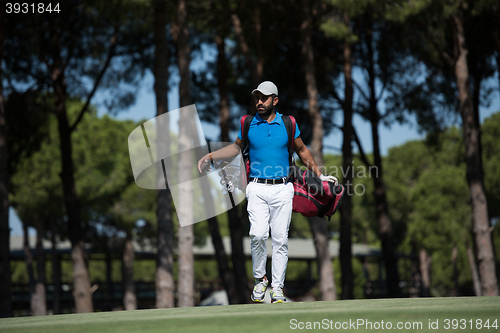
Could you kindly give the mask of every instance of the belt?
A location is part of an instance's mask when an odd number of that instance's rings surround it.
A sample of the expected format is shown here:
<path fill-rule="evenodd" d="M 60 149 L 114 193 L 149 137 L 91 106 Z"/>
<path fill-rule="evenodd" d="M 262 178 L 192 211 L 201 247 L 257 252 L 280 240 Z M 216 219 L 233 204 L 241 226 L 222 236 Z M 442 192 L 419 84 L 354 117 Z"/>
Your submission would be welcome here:
<path fill-rule="evenodd" d="M 252 182 L 260 183 L 270 185 L 278 184 L 282 184 L 285 183 L 285 179 L 284 178 L 278 179 L 265 179 L 261 178 L 249 177 L 249 181 Z"/>

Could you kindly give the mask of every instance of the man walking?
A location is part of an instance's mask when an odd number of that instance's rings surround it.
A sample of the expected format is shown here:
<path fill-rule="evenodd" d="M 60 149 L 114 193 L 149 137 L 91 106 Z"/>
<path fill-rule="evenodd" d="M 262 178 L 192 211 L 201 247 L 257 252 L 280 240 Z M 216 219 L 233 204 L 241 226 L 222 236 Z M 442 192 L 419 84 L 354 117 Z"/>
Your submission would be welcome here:
<path fill-rule="evenodd" d="M 248 137 L 250 168 L 249 180 L 246 190 L 250 227 L 252 263 L 255 283 L 251 298 L 255 302 L 263 302 L 268 285 L 266 274 L 267 251 L 266 242 L 270 229 L 272 242 L 272 280 L 271 301 L 281 303 L 285 301 L 283 289 L 288 258 L 288 234 L 292 211 L 292 206 L 294 193 L 293 184 L 286 182 L 289 167 L 288 136 L 281 114 L 274 109 L 279 102 L 277 86 L 269 81 L 265 81 L 252 91 L 257 111 L 249 126 Z M 296 124 L 294 143 L 294 149 L 304 164 L 324 181 L 337 182 L 335 177 L 322 175 L 309 150 L 300 137 L 300 130 Z M 215 160 L 229 159 L 237 156 L 244 147 L 242 132 L 241 128 L 234 144 L 206 155 L 199 160 L 198 167 L 200 172 L 205 164 Z"/>

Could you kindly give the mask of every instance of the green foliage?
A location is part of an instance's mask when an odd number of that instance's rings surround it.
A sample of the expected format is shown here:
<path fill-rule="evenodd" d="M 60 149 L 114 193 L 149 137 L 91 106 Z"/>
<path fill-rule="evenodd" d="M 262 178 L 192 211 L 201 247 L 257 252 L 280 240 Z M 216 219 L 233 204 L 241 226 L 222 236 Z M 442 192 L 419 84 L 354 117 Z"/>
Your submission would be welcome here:
<path fill-rule="evenodd" d="M 370 171 L 358 157 L 354 156 L 352 165 L 347 169 L 343 171 L 342 164 L 342 156 L 325 155 L 325 161 L 326 173 L 337 177 L 346 189 L 346 195 L 352 196 L 352 243 L 360 243 L 378 245 L 377 224 L 375 217 L 374 202 L 372 194 L 373 192 L 373 180 Z M 337 233 L 340 232 L 340 210 L 333 217 L 329 224 L 329 229 Z M 353 178 L 353 184 L 346 184 L 343 177 L 350 173 Z"/>
<path fill-rule="evenodd" d="M 311 262 L 310 266 L 310 270 L 311 276 L 309 276 L 309 265 L 307 261 L 299 260 L 290 260 L 287 265 L 286 280 L 292 281 L 297 280 L 308 280 L 309 278 L 313 279 L 317 279 L 317 271 L 315 262 Z"/>
<path fill-rule="evenodd" d="M 356 258 L 352 258 L 352 267 L 354 278 L 354 299 L 365 299 L 365 291 L 366 279 L 363 266 L 359 259 Z M 335 277 L 335 282 L 337 295 L 337 299 L 341 299 L 342 288 L 341 277 L 341 273 L 340 260 L 337 256 L 333 262 L 334 271 Z"/>
<path fill-rule="evenodd" d="M 140 260 L 134 260 L 134 281 L 150 282 L 155 282 L 156 266 L 156 260 L 144 259 Z M 196 272 L 196 266 L 195 269 Z"/>
<path fill-rule="evenodd" d="M 465 179 L 465 168 L 454 166 L 444 165 L 435 170 L 429 171 L 422 173 L 418 184 L 412 192 L 411 199 L 414 203 L 415 210 L 410 220 L 409 230 L 409 236 L 414 238 L 425 248 L 430 251 L 434 251 L 438 249 L 445 243 L 449 243 L 453 240 L 463 242 L 466 238 L 471 226 L 471 208 L 468 203 L 468 188 Z"/>
<path fill-rule="evenodd" d="M 11 261 L 11 280 L 12 284 L 27 284 L 29 283 L 29 279 L 25 262 L 19 261 Z M 35 265 L 32 269 L 36 269 Z"/>
<path fill-rule="evenodd" d="M 432 258 L 432 279 L 431 292 L 436 296 L 446 295 L 455 288 L 454 272 L 451 259 L 453 247 L 457 245 L 457 279 L 459 288 L 466 294 L 471 290 L 471 275 L 466 253 L 466 243 L 472 244 L 472 214 L 469 199 L 470 195 L 466 179 L 466 167 L 463 160 L 464 152 L 463 135 L 458 129 L 452 127 L 442 133 L 433 133 L 428 135 L 425 141 L 413 141 L 390 150 L 386 163 L 387 192 L 391 218 L 395 224 L 404 228 L 403 241 L 399 251 L 410 253 L 415 245 L 417 250 L 423 247 Z M 483 137 L 495 146 L 497 140 L 489 139 L 494 137 L 497 126 L 493 125 L 494 116 L 490 118 L 483 128 Z M 485 177 L 498 178 L 498 174 L 488 170 L 492 154 L 485 158 Z M 488 195 L 490 201 L 494 196 Z"/>
<path fill-rule="evenodd" d="M 29 156 L 21 159 L 16 167 L 15 172 L 10 178 L 10 194 L 9 198 L 11 205 L 15 208 L 18 215 L 24 223 L 30 223 L 34 214 L 52 214 L 58 216 L 63 215 L 62 196 L 62 188 L 59 175 L 61 169 L 60 162 L 59 139 L 57 133 L 57 124 L 54 117 L 49 117 L 47 124 L 47 134 L 39 144 L 39 148 Z"/>
<path fill-rule="evenodd" d="M 218 268 L 216 260 L 197 260 L 195 263 L 194 267 L 195 273 L 195 280 L 200 281 L 213 281 L 219 279 Z"/>
<path fill-rule="evenodd" d="M 312 237 L 312 233 L 307 218 L 297 213 L 293 213 L 291 223 L 290 222 L 289 238 L 310 238 Z"/>
<path fill-rule="evenodd" d="M 484 184 L 488 201 L 488 208 L 490 218 L 500 217 L 500 140 L 500 111 L 485 120 L 482 126 L 482 150 L 484 174 Z"/>
<path fill-rule="evenodd" d="M 322 1 L 332 6 L 340 12 L 338 13 L 334 10 L 332 15 L 327 16 L 321 24 L 319 29 L 324 32 L 326 36 L 341 42 L 346 41 L 349 43 L 355 43 L 359 41 L 359 37 L 352 31 L 351 22 L 345 23 L 344 17 L 351 19 L 359 17 L 365 14 L 368 10 L 372 10 L 377 3 L 375 0 L 362 0 L 358 1 L 354 0 L 325 0 Z"/>
<path fill-rule="evenodd" d="M 343 23 L 339 21 L 332 18 L 327 20 L 321 24 L 320 29 L 324 32 L 327 37 L 333 38 L 337 40 L 346 40 L 350 43 L 355 43 L 360 39 L 355 35 L 353 34 L 351 29 Z"/>

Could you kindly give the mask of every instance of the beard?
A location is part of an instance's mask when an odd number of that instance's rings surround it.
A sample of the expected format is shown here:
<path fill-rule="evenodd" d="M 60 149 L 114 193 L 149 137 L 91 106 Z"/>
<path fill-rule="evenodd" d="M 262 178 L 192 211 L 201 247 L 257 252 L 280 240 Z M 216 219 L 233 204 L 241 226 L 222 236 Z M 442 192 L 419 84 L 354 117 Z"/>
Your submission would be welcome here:
<path fill-rule="evenodd" d="M 274 105 L 271 104 L 269 107 L 266 107 L 264 104 L 260 110 L 257 106 L 257 111 L 261 117 L 265 117 L 271 115 L 271 114 L 274 109 Z"/>

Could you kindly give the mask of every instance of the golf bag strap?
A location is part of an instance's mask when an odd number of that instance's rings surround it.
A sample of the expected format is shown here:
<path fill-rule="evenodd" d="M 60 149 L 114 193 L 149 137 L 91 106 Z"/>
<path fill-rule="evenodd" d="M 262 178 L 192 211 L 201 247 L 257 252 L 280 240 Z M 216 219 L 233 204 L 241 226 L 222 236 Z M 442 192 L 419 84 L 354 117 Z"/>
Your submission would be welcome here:
<path fill-rule="evenodd" d="M 243 153 L 244 157 L 248 152 L 249 147 L 248 142 L 248 133 L 251 121 L 253 120 L 254 116 L 252 115 L 246 115 L 241 118 L 241 119 L 240 123 L 242 136 L 243 146 Z"/>
<path fill-rule="evenodd" d="M 291 165 L 295 162 L 293 162 L 294 142 L 296 126 L 296 121 L 294 117 L 293 116 L 283 115 L 282 117 L 285 127 L 287 131 L 288 138 L 288 142 L 287 146 L 289 155 L 289 165 Z"/>

